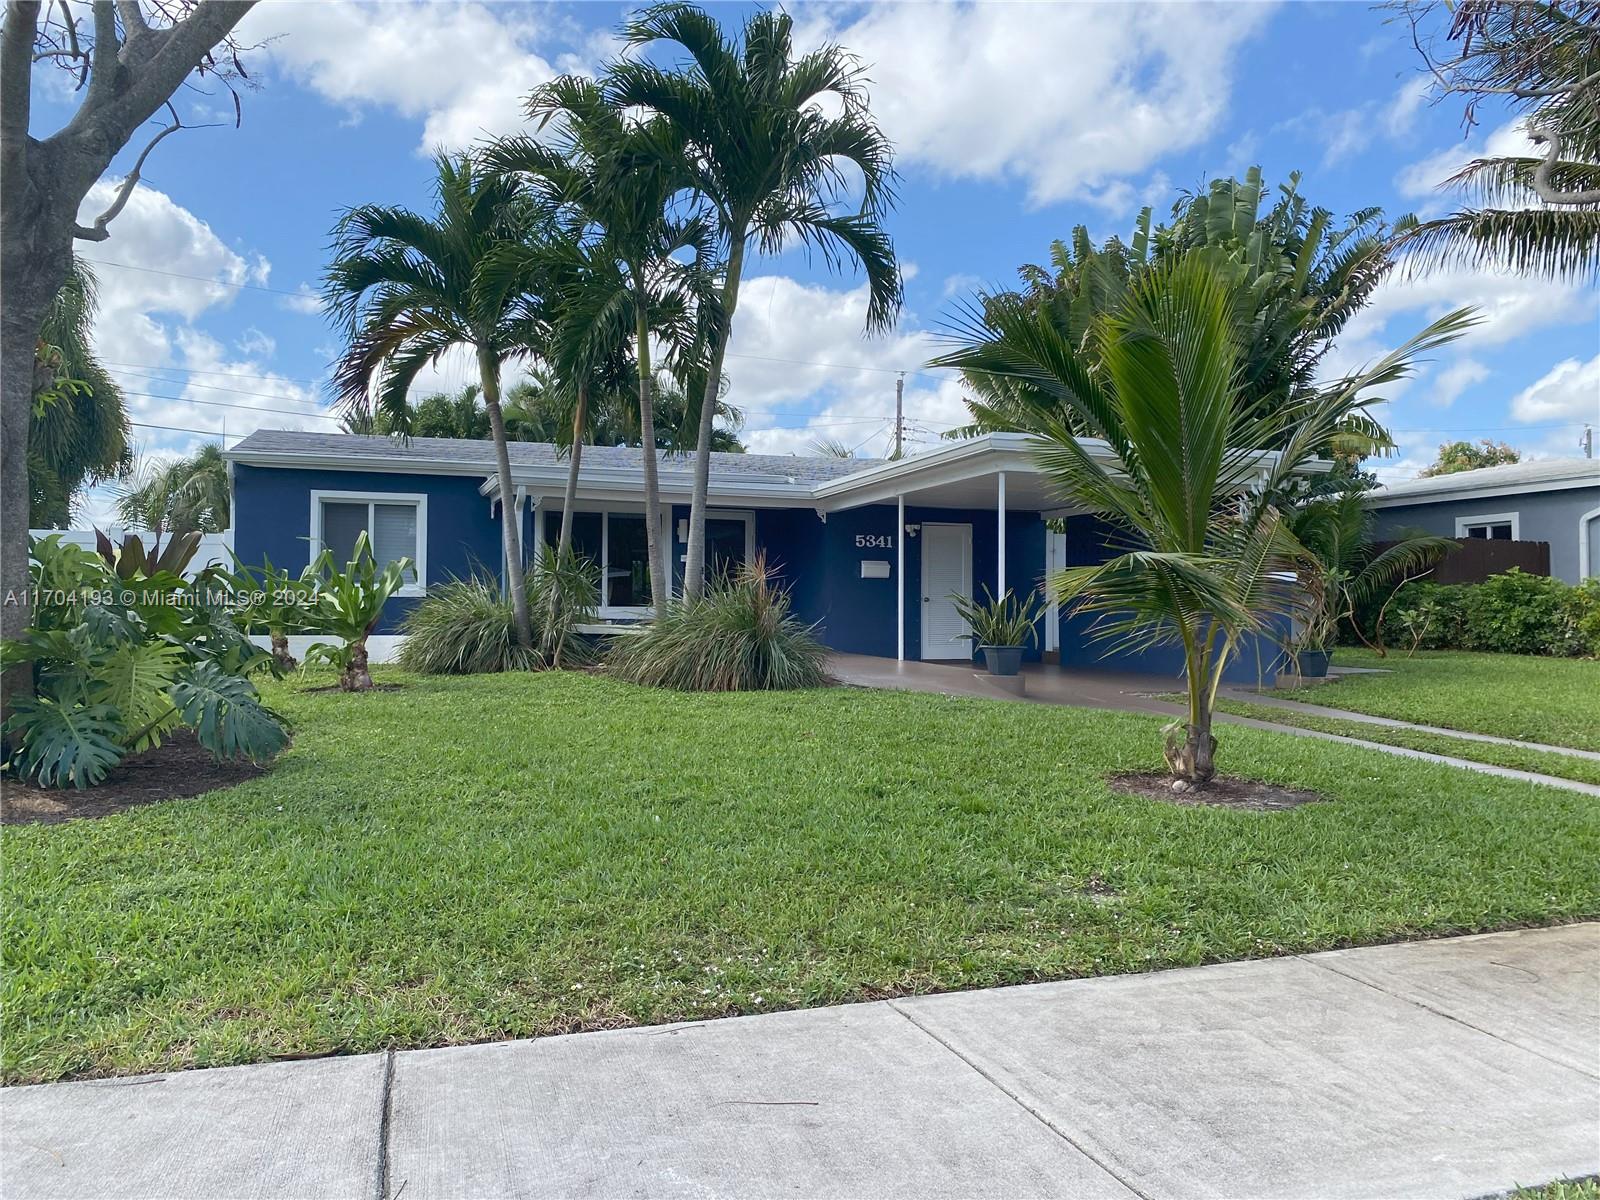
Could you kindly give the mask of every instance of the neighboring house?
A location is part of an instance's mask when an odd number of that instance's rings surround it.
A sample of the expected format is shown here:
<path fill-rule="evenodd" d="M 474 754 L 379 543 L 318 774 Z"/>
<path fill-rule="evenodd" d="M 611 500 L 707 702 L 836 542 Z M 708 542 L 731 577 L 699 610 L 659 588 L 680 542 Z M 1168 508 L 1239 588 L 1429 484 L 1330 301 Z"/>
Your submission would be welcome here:
<path fill-rule="evenodd" d="M 1534 461 L 1479 469 L 1397 483 L 1371 493 L 1377 517 L 1376 533 L 1380 538 L 1408 528 L 1442 536 L 1549 543 L 1551 575 L 1571 583 L 1600 575 L 1600 460 L 1571 458 Z"/>
<path fill-rule="evenodd" d="M 1096 519 L 1060 502 L 1037 469 L 1024 435 L 992 434 L 895 461 L 713 453 L 707 522 L 707 566 L 721 571 L 763 553 L 791 593 L 794 610 L 830 648 L 843 652 L 911 660 L 966 660 L 973 650 L 951 597 L 999 592 L 997 578 L 1020 596 L 1037 589 L 1048 571 L 1105 560 L 1113 554 Z M 378 558 L 411 557 L 417 566 L 380 632 L 391 632 L 426 586 L 477 572 L 500 573 L 502 513 L 491 442 L 459 439 L 410 439 L 262 430 L 225 452 L 232 466 L 234 549 L 246 564 L 269 556 L 275 565 L 297 571 L 326 545 L 346 556 L 362 529 L 369 532 Z M 641 455 L 636 447 L 584 447 L 573 535 L 574 548 L 603 566 L 602 619 L 639 620 L 650 613 Z M 518 442 L 509 446 L 525 555 L 535 536 L 556 541 L 569 462 L 548 444 Z M 1030 659 L 1176 675 L 1182 660 L 1177 647 L 1146 653 L 1109 652 L 1084 619 L 1050 608 Z M 661 455 L 659 530 L 671 540 L 675 590 L 681 586 L 692 481 L 690 458 Z M 1251 651 L 1232 668 L 1237 681 L 1272 680 L 1273 650 Z M 1060 518 L 1060 532 L 1049 532 L 1046 518 Z"/>

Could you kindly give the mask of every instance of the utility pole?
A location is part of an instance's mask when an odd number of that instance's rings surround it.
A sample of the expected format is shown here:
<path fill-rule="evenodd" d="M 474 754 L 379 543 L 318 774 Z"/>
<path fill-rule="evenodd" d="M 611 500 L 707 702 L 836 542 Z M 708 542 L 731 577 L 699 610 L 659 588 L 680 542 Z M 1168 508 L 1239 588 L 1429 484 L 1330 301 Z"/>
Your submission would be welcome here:
<path fill-rule="evenodd" d="M 1586 424 L 1580 439 L 1585 458 L 1593 460 L 1594 454 L 1595 429 L 1592 425 Z"/>
<path fill-rule="evenodd" d="M 894 443 L 893 458 L 897 460 L 902 457 L 904 428 L 903 405 L 904 371 L 898 374 L 896 385 L 896 411 L 894 433 Z"/>

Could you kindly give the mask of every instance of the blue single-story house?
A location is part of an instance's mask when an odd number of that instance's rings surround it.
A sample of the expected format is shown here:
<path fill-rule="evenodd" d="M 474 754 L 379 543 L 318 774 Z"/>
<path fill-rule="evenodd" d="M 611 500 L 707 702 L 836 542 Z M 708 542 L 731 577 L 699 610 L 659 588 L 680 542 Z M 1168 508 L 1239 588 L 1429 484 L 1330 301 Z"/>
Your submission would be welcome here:
<path fill-rule="evenodd" d="M 993 433 L 894 461 L 724 453 L 712 454 L 707 525 L 708 560 L 725 568 L 763 552 L 791 594 L 794 612 L 834 651 L 903 660 L 967 660 L 974 650 L 951 597 L 999 593 L 998 580 L 1018 595 L 1028 595 L 1059 567 L 1102 562 L 1111 555 L 1101 523 L 1057 497 L 1033 463 L 1026 435 Z M 297 572 L 326 545 L 345 555 L 365 529 L 381 558 L 411 557 L 416 570 L 379 632 L 391 632 L 427 586 L 475 572 L 500 573 L 502 504 L 491 442 L 259 430 L 226 451 L 232 476 L 233 549 L 244 563 L 271 562 Z M 600 617 L 608 621 L 638 620 L 651 613 L 640 449 L 586 445 L 581 461 L 573 544 L 604 567 Z M 1069 666 L 1175 675 L 1182 665 L 1178 649 L 1114 654 L 1091 635 L 1088 620 L 1050 605 L 1028 658 Z M 510 454 L 523 547 L 558 537 L 569 461 L 547 443 L 511 443 Z M 659 459 L 661 509 L 650 516 L 670 540 L 681 586 L 692 478 L 690 459 L 662 454 Z M 1231 672 L 1239 682 L 1272 682 L 1276 650 L 1267 646 L 1236 660 Z"/>
<path fill-rule="evenodd" d="M 1414 528 L 1438 536 L 1549 543 L 1551 575 L 1572 584 L 1600 576 L 1600 460 L 1585 458 L 1557 458 L 1496 466 L 1400 482 L 1374 491 L 1369 500 L 1376 513 L 1376 531 L 1380 538 Z"/>

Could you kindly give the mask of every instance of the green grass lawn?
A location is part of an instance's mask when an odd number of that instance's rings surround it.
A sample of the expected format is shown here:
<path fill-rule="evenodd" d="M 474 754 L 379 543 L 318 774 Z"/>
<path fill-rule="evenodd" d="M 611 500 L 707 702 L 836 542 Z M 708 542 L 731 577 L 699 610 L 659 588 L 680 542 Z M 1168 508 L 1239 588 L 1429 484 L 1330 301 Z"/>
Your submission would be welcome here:
<path fill-rule="evenodd" d="M 1411 659 L 1392 652 L 1383 659 L 1368 651 L 1340 647 L 1335 658 L 1336 665 L 1384 668 L 1390 674 L 1345 676 L 1277 694 L 1311 703 L 1424 724 L 1589 750 L 1600 750 L 1600 661 L 1459 652 L 1419 652 Z"/>
<path fill-rule="evenodd" d="M 1226 771 L 1322 790 L 1332 802 L 1267 813 L 1181 806 L 1109 793 L 1104 773 L 1159 766 L 1160 720 L 1127 714 L 849 689 L 790 694 L 691 696 L 648 691 L 580 674 L 411 680 L 403 691 L 353 696 L 269 690 L 296 723 L 295 743 L 272 774 L 232 790 L 96 820 L 4 830 L 4 1073 L 11 1082 L 457 1042 L 840 1002 L 908 992 L 1128 971 L 1600 915 L 1600 809 L 1591 798 L 1307 739 L 1227 727 L 1219 756 Z"/>
<path fill-rule="evenodd" d="M 1280 707 L 1224 699 L 1218 701 L 1218 710 L 1255 719 L 1388 744 L 1495 765 L 1600 785 L 1600 762 L 1551 751 L 1530 750 L 1519 747 L 1475 741 L 1447 735 L 1382 726 L 1350 719 L 1331 718 L 1302 713 Z M 1180 703 L 1183 697 L 1174 695 L 1167 698 Z"/>

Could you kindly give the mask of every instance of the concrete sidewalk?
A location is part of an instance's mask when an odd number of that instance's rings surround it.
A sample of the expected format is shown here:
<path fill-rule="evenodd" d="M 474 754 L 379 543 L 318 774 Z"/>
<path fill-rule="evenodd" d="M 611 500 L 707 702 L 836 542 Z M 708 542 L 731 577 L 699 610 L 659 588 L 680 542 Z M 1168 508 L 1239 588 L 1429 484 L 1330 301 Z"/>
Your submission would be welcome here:
<path fill-rule="evenodd" d="M 94 1197 L 695 1197 L 1468 1197 L 1600 1170 L 1600 923 L 705 1022 L 495 1044 L 0 1090 L 0 1188 L 7 1200 Z"/>

